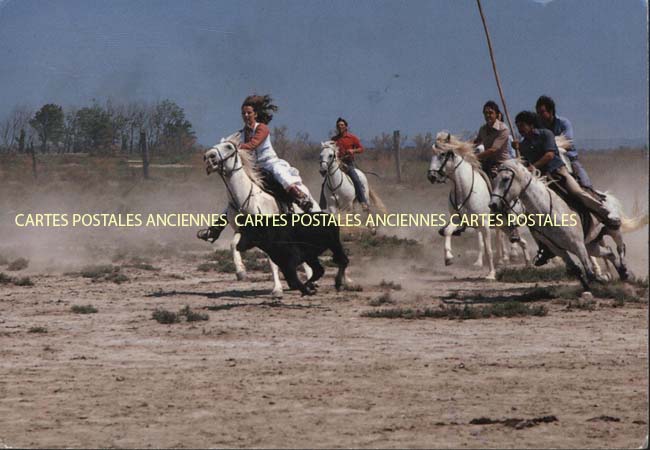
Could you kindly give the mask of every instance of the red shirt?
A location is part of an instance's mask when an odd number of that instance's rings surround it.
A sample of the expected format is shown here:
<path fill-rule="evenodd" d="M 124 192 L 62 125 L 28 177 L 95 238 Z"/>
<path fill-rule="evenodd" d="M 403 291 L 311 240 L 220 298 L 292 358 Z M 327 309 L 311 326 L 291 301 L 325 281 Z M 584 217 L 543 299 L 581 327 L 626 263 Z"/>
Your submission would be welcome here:
<path fill-rule="evenodd" d="M 252 129 L 247 126 L 243 129 L 244 142 L 240 144 L 239 148 L 245 150 L 253 150 L 257 148 L 267 137 L 270 133 L 269 129 L 267 125 L 262 123 L 258 123 L 257 127 L 253 133 Z"/>
<path fill-rule="evenodd" d="M 354 159 L 354 153 L 351 152 L 351 149 L 357 149 L 357 153 L 362 153 L 364 149 L 358 137 L 348 132 L 341 136 L 338 135 L 333 137 L 332 140 L 336 142 L 339 149 L 339 158 L 343 160 L 346 159 Z"/>

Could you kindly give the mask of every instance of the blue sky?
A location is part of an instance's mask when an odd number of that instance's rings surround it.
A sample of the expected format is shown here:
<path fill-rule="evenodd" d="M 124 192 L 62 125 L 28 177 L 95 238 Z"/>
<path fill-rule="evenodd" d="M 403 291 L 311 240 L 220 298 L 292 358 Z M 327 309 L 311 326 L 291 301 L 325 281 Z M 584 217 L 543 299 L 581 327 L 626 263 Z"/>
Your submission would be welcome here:
<path fill-rule="evenodd" d="M 290 134 L 307 131 L 314 140 L 324 140 L 338 115 L 348 118 L 352 131 L 367 140 L 380 133 L 399 129 L 410 136 L 420 132 L 476 130 L 482 124 L 481 106 L 488 99 L 499 100 L 475 0 L 405 0 L 143 1 L 56 1 L 0 0 L 0 120 L 18 104 L 39 107 L 48 101 L 71 106 L 88 105 L 92 99 L 121 101 L 172 99 L 184 108 L 201 142 L 208 145 L 241 126 L 239 108 L 244 97 L 252 92 L 272 94 L 280 108 L 271 125 L 288 125 Z M 648 91 L 646 2 L 638 0 L 557 0 L 544 2 L 529 0 L 483 0 L 508 105 L 512 116 L 522 109 L 531 109 L 540 93 L 555 97 L 559 113 L 571 118 L 578 138 L 646 138 Z"/>

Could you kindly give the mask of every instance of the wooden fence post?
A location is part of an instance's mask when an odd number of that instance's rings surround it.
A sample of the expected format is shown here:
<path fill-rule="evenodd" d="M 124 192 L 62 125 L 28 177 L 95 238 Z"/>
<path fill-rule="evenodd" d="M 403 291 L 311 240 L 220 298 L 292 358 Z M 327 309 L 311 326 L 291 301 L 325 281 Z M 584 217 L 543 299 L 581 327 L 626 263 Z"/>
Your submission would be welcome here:
<path fill-rule="evenodd" d="M 35 181 L 37 178 L 37 165 L 35 149 L 32 141 L 29 146 L 29 150 L 31 154 L 32 162 L 33 177 Z"/>
<path fill-rule="evenodd" d="M 393 133 L 393 150 L 394 150 L 396 166 L 397 182 L 401 183 L 401 168 L 400 145 L 400 131 L 396 129 Z"/>
<path fill-rule="evenodd" d="M 143 130 L 140 133 L 140 140 L 139 144 L 141 152 L 143 165 L 143 173 L 144 179 L 149 179 L 149 157 L 146 139 L 146 134 Z"/>

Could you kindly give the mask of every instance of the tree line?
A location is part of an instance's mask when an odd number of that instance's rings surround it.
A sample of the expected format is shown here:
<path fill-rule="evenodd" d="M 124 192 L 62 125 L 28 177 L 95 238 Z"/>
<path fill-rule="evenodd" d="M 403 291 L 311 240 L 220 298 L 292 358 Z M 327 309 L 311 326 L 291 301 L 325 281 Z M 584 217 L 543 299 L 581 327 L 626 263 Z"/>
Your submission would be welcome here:
<path fill-rule="evenodd" d="M 124 104 L 117 104 L 109 100 L 102 104 L 94 100 L 91 105 L 79 108 L 71 107 L 65 108 L 53 103 L 45 104 L 35 112 L 24 106 L 15 108 L 0 124 L 0 152 L 15 152 L 70 153 L 85 152 L 96 155 L 128 154 L 140 151 L 140 138 L 144 135 L 148 149 L 151 154 L 185 153 L 194 150 L 196 143 L 195 133 L 182 108 L 170 100 L 164 100 L 153 103 L 135 102 Z"/>

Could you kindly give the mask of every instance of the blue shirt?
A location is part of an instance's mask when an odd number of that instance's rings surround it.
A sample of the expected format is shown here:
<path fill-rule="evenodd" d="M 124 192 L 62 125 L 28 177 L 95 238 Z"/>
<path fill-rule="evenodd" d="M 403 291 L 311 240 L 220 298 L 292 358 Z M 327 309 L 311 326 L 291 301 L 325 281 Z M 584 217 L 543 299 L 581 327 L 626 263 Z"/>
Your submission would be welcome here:
<path fill-rule="evenodd" d="M 559 136 L 563 134 L 569 140 L 573 141 L 574 137 L 573 127 L 570 121 L 566 118 L 556 115 L 554 118 L 553 124 L 546 128 L 553 132 L 554 136 Z M 579 157 L 574 146 L 571 147 L 566 149 L 568 157 L 572 159 Z"/>
<path fill-rule="evenodd" d="M 544 167 L 540 168 L 541 174 L 552 173 L 565 165 L 559 155 L 559 151 L 555 143 L 555 139 L 553 133 L 546 129 L 533 129 L 531 137 L 522 137 L 520 144 L 520 150 L 521 154 L 530 164 L 534 164 L 548 152 L 552 150 L 555 153 L 553 159 Z"/>

